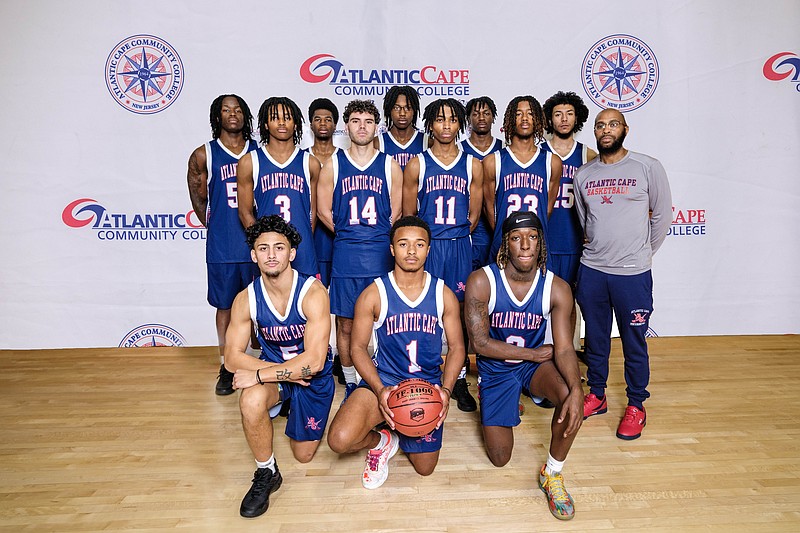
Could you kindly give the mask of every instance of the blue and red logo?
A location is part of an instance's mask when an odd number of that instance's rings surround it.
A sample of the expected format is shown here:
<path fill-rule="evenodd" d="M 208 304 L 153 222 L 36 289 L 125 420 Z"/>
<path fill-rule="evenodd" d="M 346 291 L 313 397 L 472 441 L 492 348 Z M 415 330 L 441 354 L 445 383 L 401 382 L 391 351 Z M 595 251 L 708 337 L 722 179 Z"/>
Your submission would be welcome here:
<path fill-rule="evenodd" d="M 656 56 L 647 44 L 633 36 L 622 34 L 614 34 L 600 39 L 589 49 L 583 61 L 582 70 L 582 80 L 585 91 L 591 100 L 602 108 L 612 108 L 624 112 L 632 111 L 642 106 L 654 95 L 659 79 L 659 69 Z"/>
<path fill-rule="evenodd" d="M 771 81 L 780 82 L 792 76 L 790 81 L 795 84 L 796 91 L 800 92 L 800 57 L 796 54 L 792 52 L 781 52 L 772 56 L 764 63 L 762 71 L 765 78 Z"/>
<path fill-rule="evenodd" d="M 135 328 L 126 334 L 120 342 L 118 347 L 130 348 L 131 347 L 150 347 L 173 346 L 184 346 L 186 342 L 185 338 L 177 331 L 173 328 L 162 324 L 145 324 Z"/>
<path fill-rule="evenodd" d="M 150 35 L 142 34 L 128 37 L 115 45 L 107 59 L 105 67 L 105 77 L 108 90 L 118 104 L 129 111 L 139 114 L 153 114 L 164 110 L 176 100 L 182 90 L 184 79 L 184 68 L 181 59 L 173 47 L 161 38 Z"/>
<path fill-rule="evenodd" d="M 320 53 L 307 58 L 301 65 L 299 70 L 300 78 L 307 83 L 327 83 L 332 86 L 335 94 L 341 96 L 379 96 L 384 94 L 389 87 L 397 85 L 409 85 L 415 88 L 420 96 L 451 97 L 468 97 L 470 86 L 470 69 L 441 67 L 434 65 L 426 65 L 416 68 L 380 68 L 372 69 L 348 68 L 332 54 Z"/>
<path fill-rule="evenodd" d="M 206 231 L 193 210 L 185 213 L 112 213 L 92 198 L 80 198 L 69 203 L 63 210 L 61 216 L 63 223 L 70 228 L 81 228 L 88 227 L 95 232 L 98 239 L 106 241 L 127 241 L 176 240 L 180 238 L 184 240 L 206 240 Z"/>
<path fill-rule="evenodd" d="M 673 205 L 672 211 L 673 219 L 667 234 L 669 236 L 702 236 L 706 235 L 706 209 L 679 209 Z"/>

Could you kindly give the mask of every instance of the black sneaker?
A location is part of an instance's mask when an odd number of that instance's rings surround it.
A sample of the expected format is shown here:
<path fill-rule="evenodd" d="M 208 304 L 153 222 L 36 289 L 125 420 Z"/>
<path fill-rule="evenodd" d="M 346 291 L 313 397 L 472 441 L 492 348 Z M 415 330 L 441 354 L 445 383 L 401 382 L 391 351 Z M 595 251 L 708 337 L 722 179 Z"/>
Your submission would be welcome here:
<path fill-rule="evenodd" d="M 259 468 L 255 471 L 252 486 L 243 499 L 240 508 L 240 514 L 242 517 L 253 518 L 261 515 L 265 513 L 269 506 L 269 497 L 271 493 L 276 491 L 282 485 L 282 477 L 278 469 L 277 464 L 275 464 L 275 474 L 268 468 Z"/>
<path fill-rule="evenodd" d="M 533 403 L 539 407 L 545 409 L 551 409 L 555 407 L 555 406 L 551 401 L 546 398 L 542 397 L 544 398 L 540 398 L 539 397 L 538 402 L 536 398 L 532 398 Z"/>
<path fill-rule="evenodd" d="M 456 380 L 453 390 L 452 397 L 456 399 L 458 409 L 465 412 L 473 412 L 478 408 L 475 400 L 469 392 L 467 383 L 465 378 L 461 378 Z"/>
<path fill-rule="evenodd" d="M 224 364 L 220 366 L 220 370 L 218 378 L 215 389 L 216 395 L 229 395 L 234 392 L 233 383 L 232 385 L 234 374 L 228 371 L 227 371 Z"/>
<path fill-rule="evenodd" d="M 346 382 L 342 369 L 341 361 L 339 355 L 335 354 L 333 361 L 332 370 L 332 374 L 337 377 L 338 383 L 344 385 L 346 384 Z"/>

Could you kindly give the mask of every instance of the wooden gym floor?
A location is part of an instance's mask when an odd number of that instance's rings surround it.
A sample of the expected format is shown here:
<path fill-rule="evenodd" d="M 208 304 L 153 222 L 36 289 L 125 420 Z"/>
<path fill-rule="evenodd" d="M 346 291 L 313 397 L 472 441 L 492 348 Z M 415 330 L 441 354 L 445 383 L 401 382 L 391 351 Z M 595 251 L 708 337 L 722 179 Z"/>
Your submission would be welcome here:
<path fill-rule="evenodd" d="M 800 336 L 742 336 L 650 339 L 652 375 L 647 426 L 641 439 L 629 442 L 616 439 L 614 432 L 625 405 L 621 350 L 618 341 L 614 342 L 609 389 L 609 413 L 585 421 L 563 471 L 567 486 L 576 501 L 576 518 L 562 523 L 551 516 L 536 483 L 536 472 L 546 457 L 551 412 L 535 407 L 528 398 L 511 463 L 502 469 L 491 466 L 483 451 L 478 413 L 463 413 L 451 406 L 439 466 L 431 477 L 418 477 L 402 453 L 392 459 L 390 476 L 383 488 L 368 492 L 359 484 L 364 454 L 336 457 L 323 442 L 314 460 L 305 466 L 294 461 L 283 433 L 285 418 L 276 420 L 275 450 L 285 483 L 272 497 L 268 513 L 252 521 L 238 517 L 238 509 L 255 467 L 241 430 L 236 396 L 216 397 L 213 391 L 218 364 L 215 348 L 152 348 L 32 351 L 0 351 L 0 529 L 10 531 L 49 531 L 150 530 L 297 532 L 339 531 L 496 532 L 621 530 L 634 531 L 800 531 Z M 344 389 L 337 385 L 336 410 Z"/>

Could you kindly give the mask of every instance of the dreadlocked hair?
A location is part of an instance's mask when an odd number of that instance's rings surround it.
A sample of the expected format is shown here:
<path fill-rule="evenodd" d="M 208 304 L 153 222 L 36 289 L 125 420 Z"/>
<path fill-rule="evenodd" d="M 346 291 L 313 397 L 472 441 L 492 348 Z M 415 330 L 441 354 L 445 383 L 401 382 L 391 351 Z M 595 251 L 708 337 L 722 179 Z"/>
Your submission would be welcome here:
<path fill-rule="evenodd" d="M 430 133 L 433 125 L 444 108 L 448 106 L 451 111 L 452 115 L 456 117 L 459 123 L 459 133 L 464 133 L 466 125 L 466 112 L 462 103 L 453 98 L 447 98 L 445 99 L 438 99 L 428 104 L 424 110 L 423 119 L 424 128 L 427 133 Z"/>
<path fill-rule="evenodd" d="M 391 112 L 396 103 L 399 96 L 402 95 L 406 97 L 407 105 L 411 107 L 413 113 L 412 116 L 411 125 L 415 127 L 419 117 L 420 105 L 419 96 L 416 90 L 410 86 L 392 86 L 386 93 L 384 98 L 383 107 L 387 130 L 392 128 Z"/>
<path fill-rule="evenodd" d="M 270 97 L 264 101 L 259 110 L 258 116 L 259 124 L 259 131 L 262 144 L 268 144 L 270 136 L 267 124 L 270 118 L 274 118 L 278 116 L 279 110 L 279 106 L 282 106 L 285 114 L 287 113 L 294 121 L 294 129 L 293 138 L 294 144 L 299 144 L 302 138 L 304 118 L 302 113 L 296 103 L 287 97 Z"/>
<path fill-rule="evenodd" d="M 510 231 L 502 236 L 501 244 L 496 257 L 496 263 L 500 269 L 505 269 L 510 259 L 509 244 Z M 538 229 L 536 229 L 538 236 L 539 250 L 537 260 L 537 266 L 543 275 L 546 273 L 547 252 L 547 247 L 542 232 Z"/>
<path fill-rule="evenodd" d="M 503 130 L 505 134 L 505 141 L 507 145 L 511 144 L 511 140 L 514 136 L 516 131 L 515 125 L 516 121 L 516 114 L 519 103 L 524 101 L 529 103 L 533 116 L 533 133 L 534 143 L 538 145 L 544 140 L 544 117 L 541 106 L 534 96 L 527 95 L 516 97 L 510 101 L 505 111 L 503 126 Z"/>
<path fill-rule="evenodd" d="M 575 111 L 576 122 L 573 132 L 576 133 L 581 130 L 589 115 L 589 111 L 580 96 L 573 92 L 568 92 L 558 91 L 557 93 L 546 100 L 542 107 L 545 120 L 545 128 L 546 132 L 552 134 L 554 131 L 552 123 L 552 115 L 554 107 L 558 105 L 571 105 Z"/>
<path fill-rule="evenodd" d="M 487 106 L 492 114 L 493 120 L 497 115 L 497 109 L 495 104 L 491 98 L 487 96 L 483 96 L 475 98 L 468 101 L 466 105 L 466 115 L 470 116 L 475 109 L 480 109 Z"/>
<path fill-rule="evenodd" d="M 233 94 L 223 94 L 214 99 L 210 108 L 210 123 L 212 130 L 212 139 L 218 139 L 221 134 L 222 126 L 222 120 L 221 113 L 223 100 L 229 96 L 236 99 L 240 108 L 242 109 L 244 120 L 243 127 L 241 133 L 244 139 L 248 141 L 252 139 L 252 124 L 253 116 L 246 102 L 240 96 Z"/>

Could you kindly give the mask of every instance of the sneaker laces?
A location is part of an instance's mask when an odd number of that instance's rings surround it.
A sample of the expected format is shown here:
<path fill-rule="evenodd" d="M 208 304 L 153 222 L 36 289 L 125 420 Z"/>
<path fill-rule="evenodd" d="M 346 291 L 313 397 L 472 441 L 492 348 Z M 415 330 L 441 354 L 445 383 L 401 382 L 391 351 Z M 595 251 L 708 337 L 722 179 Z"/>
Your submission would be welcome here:
<path fill-rule="evenodd" d="M 266 491 L 271 472 L 268 468 L 258 469 L 254 475 L 252 492 L 253 496 L 257 496 L 261 494 Z"/>
<path fill-rule="evenodd" d="M 560 473 L 555 473 L 552 475 L 547 475 L 548 479 L 547 487 L 550 495 L 554 501 L 566 502 L 569 500 L 569 496 L 564 486 L 563 477 Z"/>
<path fill-rule="evenodd" d="M 634 423 L 639 412 L 638 408 L 631 406 L 629 406 L 626 410 L 623 417 L 623 422 L 627 421 L 633 423 Z"/>
<path fill-rule="evenodd" d="M 373 472 L 378 471 L 378 464 L 380 460 L 382 454 L 382 450 L 369 450 L 367 457 L 367 461 L 368 469 Z"/>

